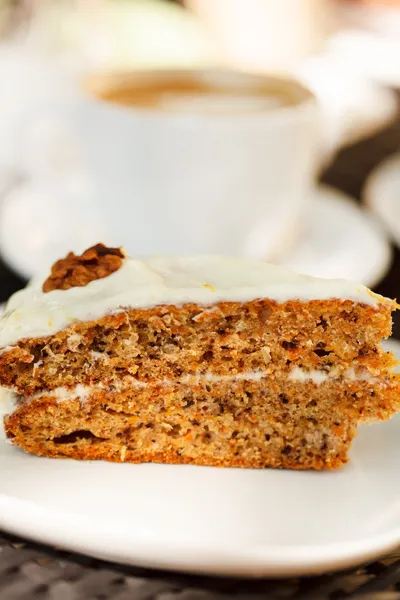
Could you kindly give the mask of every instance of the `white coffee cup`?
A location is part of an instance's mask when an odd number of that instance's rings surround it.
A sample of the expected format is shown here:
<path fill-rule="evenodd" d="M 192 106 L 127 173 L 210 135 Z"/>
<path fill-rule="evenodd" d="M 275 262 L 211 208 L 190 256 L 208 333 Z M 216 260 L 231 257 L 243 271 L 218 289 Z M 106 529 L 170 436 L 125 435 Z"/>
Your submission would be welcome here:
<path fill-rule="evenodd" d="M 252 75 L 237 72 L 205 71 L 182 71 L 140 72 L 127 75 L 97 75 L 86 79 L 84 90 L 64 107 L 47 107 L 45 113 L 59 119 L 68 135 L 72 156 L 85 175 L 85 183 L 76 194 L 76 186 L 59 184 L 63 191 L 52 190 L 52 203 L 45 201 L 32 205 L 30 225 L 36 233 L 35 240 L 50 240 L 46 252 L 46 260 L 102 239 L 108 243 L 122 245 L 133 255 L 218 253 L 257 258 L 272 258 L 290 238 L 301 214 L 314 178 L 319 148 L 319 115 L 314 96 L 299 84 L 289 80 Z M 121 90 L 129 90 L 133 87 L 133 98 L 121 101 Z M 35 264 L 41 269 L 41 253 Z"/>

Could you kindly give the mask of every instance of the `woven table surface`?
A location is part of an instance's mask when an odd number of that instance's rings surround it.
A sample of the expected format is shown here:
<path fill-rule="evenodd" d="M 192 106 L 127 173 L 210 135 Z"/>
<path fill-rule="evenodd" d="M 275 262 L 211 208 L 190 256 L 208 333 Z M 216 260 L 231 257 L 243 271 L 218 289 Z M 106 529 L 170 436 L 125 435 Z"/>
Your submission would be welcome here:
<path fill-rule="evenodd" d="M 21 600 L 38 598 L 57 600 L 208 600 L 233 597 L 239 600 L 249 599 L 338 600 L 344 598 L 371 600 L 400 600 L 400 550 L 388 556 L 349 571 L 315 577 L 278 580 L 239 580 L 193 576 L 139 569 L 117 565 L 47 547 L 0 532 L 0 600 Z M 393 125 L 371 138 L 343 150 L 323 176 L 323 181 L 348 193 L 359 200 L 363 184 L 370 171 L 386 157 L 400 150 L 400 118 Z M 394 260 L 386 277 L 376 289 L 381 294 L 400 297 L 400 251 L 394 248 Z M 25 283 L 0 261 L 0 303 Z M 396 316 L 393 334 L 400 339 L 400 317 Z"/>
<path fill-rule="evenodd" d="M 0 536 L 0 600 L 45 599 L 60 600 L 216 600 L 233 597 L 239 600 L 269 599 L 274 600 L 331 600 L 362 598 L 366 600 L 400 600 L 400 551 L 389 556 L 354 570 L 316 577 L 278 580 L 243 580 L 182 575 L 121 566 L 45 547 L 8 536 Z"/>

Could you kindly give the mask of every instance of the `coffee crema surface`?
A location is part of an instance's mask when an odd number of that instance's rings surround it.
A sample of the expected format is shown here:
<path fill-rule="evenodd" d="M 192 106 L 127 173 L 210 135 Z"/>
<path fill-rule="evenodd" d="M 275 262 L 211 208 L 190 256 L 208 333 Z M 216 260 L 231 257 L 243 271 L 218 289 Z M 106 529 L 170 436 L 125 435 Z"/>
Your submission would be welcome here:
<path fill-rule="evenodd" d="M 193 72 L 167 72 L 112 74 L 87 79 L 85 87 L 88 92 L 102 100 L 124 106 L 165 111 L 219 113 L 237 113 L 262 112 L 288 106 L 292 106 L 303 100 L 307 92 L 292 82 L 242 73 L 223 72 L 224 76 L 217 70 L 218 77 L 211 71 L 206 74 Z"/>

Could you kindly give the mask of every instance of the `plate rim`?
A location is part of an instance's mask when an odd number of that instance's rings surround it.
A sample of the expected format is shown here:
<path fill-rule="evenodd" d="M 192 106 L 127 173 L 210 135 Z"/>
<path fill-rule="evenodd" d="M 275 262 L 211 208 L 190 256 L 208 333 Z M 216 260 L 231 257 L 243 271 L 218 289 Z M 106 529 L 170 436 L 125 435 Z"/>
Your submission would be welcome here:
<path fill-rule="evenodd" d="M 89 555 L 100 560 L 151 569 L 214 576 L 247 577 L 253 578 L 262 577 L 276 578 L 297 576 L 316 575 L 329 571 L 335 571 L 355 566 L 385 554 L 398 547 L 400 540 L 400 526 L 390 532 L 347 542 L 338 542 L 322 545 L 290 545 L 286 546 L 266 545 L 248 546 L 246 552 L 232 546 L 227 553 L 226 546 L 222 555 L 221 549 L 214 544 L 210 547 L 204 544 L 188 547 L 187 543 L 173 543 L 168 545 L 131 538 L 130 543 L 121 547 L 121 532 L 112 525 L 91 527 L 93 520 L 89 521 L 82 516 L 42 506 L 36 503 L 0 493 L 0 526 L 5 531 L 59 548 L 85 555 Z M 57 534 L 47 529 L 39 529 L 43 520 L 57 524 Z M 108 552 L 100 552 L 95 548 L 99 542 Z M 61 534 L 66 542 L 60 544 Z"/>

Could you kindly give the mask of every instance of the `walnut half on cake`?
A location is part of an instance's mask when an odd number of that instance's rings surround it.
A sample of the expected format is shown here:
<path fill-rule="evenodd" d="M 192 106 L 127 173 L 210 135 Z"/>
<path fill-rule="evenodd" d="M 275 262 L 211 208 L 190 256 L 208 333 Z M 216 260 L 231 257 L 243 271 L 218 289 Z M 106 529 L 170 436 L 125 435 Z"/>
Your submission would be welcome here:
<path fill-rule="evenodd" d="M 126 257 L 123 251 L 98 244 L 78 257 L 72 253 L 54 265 L 47 281 L 35 281 L 12 297 L 0 325 L 0 384 L 10 389 L 14 399 L 14 410 L 4 418 L 6 434 L 13 443 L 28 452 L 44 456 L 134 462 L 194 463 L 198 465 L 335 469 L 347 461 L 347 451 L 360 423 L 390 418 L 400 407 L 400 378 L 393 373 L 395 358 L 381 349 L 380 341 L 391 334 L 391 312 L 397 304 L 373 293 L 361 285 L 339 280 L 323 280 L 300 275 L 263 262 L 217 257 L 136 260 Z"/>

